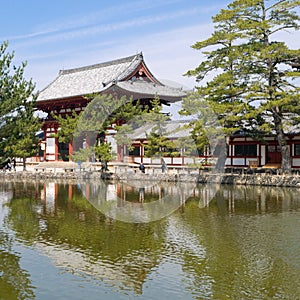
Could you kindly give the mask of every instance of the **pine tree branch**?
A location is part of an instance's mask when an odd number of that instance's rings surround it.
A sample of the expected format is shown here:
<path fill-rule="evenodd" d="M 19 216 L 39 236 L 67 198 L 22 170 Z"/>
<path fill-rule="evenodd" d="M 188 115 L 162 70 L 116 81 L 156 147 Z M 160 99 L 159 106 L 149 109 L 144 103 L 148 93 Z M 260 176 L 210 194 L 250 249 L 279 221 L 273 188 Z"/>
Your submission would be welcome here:
<path fill-rule="evenodd" d="M 275 3 L 267 8 L 265 8 L 265 11 L 268 12 L 268 11 L 273 9 L 279 5 L 280 5 L 285 2 L 287 2 L 287 0 L 280 0 L 282 1 L 277 1 L 279 2 Z"/>

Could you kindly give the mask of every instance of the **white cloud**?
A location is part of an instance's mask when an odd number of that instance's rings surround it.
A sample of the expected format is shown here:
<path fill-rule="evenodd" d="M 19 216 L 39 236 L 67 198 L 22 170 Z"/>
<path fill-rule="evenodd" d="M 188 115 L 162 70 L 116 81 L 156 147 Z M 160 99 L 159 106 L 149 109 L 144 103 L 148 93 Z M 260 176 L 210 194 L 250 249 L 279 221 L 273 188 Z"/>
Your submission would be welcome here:
<path fill-rule="evenodd" d="M 174 81 L 187 86 L 191 88 L 195 86 L 195 79 L 182 76 L 189 70 L 193 69 L 199 65 L 203 56 L 200 51 L 195 50 L 190 47 L 195 43 L 209 37 L 213 29 L 213 23 L 201 24 L 199 19 L 199 25 L 176 28 L 171 30 L 161 27 L 160 32 L 143 34 L 136 34 L 133 29 L 131 33 L 128 29 L 135 28 L 140 24 L 149 25 L 161 22 L 165 20 L 174 20 L 179 17 L 190 16 L 199 14 L 199 9 L 188 9 L 183 11 L 173 13 L 168 15 L 164 13 L 159 14 L 156 16 L 139 18 L 132 20 L 116 22 L 106 25 L 93 25 L 85 27 L 81 27 L 85 21 L 79 22 L 79 26 L 71 30 L 67 30 L 68 26 L 60 28 L 56 33 L 24 40 L 24 44 L 18 43 L 18 47 L 24 50 L 25 45 L 30 47 L 30 52 L 25 58 L 29 63 L 27 72 L 37 83 L 38 89 L 42 88 L 56 77 L 60 69 L 77 67 L 106 61 L 134 54 L 143 50 L 145 60 L 150 69 L 156 77 Z M 300 32 L 294 33 L 286 33 L 278 38 L 284 38 L 289 46 L 293 48 L 300 48 Z M 97 38 L 101 33 L 108 32 L 120 32 L 124 29 L 127 29 L 125 35 L 106 35 L 105 39 Z M 40 44 L 41 49 L 46 49 L 46 52 L 40 51 L 34 54 L 32 47 Z M 53 50 L 43 44 L 50 43 L 54 44 L 59 41 L 58 47 Z M 79 44 L 74 44 L 69 41 L 76 40 L 83 41 Z M 160 5 L 155 0 L 153 5 Z M 215 7 L 211 7 L 206 10 L 216 9 Z M 92 24 L 93 20 L 89 23 Z"/>
<path fill-rule="evenodd" d="M 92 25 L 101 21 L 105 21 L 109 18 L 112 18 L 118 14 L 123 14 L 124 11 L 137 12 L 158 7 L 162 5 L 173 4 L 182 0 L 178 0 L 160 1 L 154 0 L 150 2 L 148 1 L 143 1 L 139 0 L 134 2 L 123 2 L 122 4 L 114 5 L 104 8 L 100 10 L 94 11 L 85 15 L 74 15 L 65 17 L 61 20 L 56 20 L 43 24 L 39 24 L 36 30 L 32 32 L 26 34 L 18 35 L 2 38 L 0 39 L 16 40 L 27 39 L 39 37 L 47 35 L 52 34 L 76 30 L 92 26 Z"/>
<path fill-rule="evenodd" d="M 117 41 L 109 41 L 102 43 L 93 43 L 79 49 L 68 50 L 64 51 L 51 51 L 26 57 L 28 61 L 28 73 L 37 83 L 38 89 L 42 88 L 56 77 L 60 69 L 77 67 L 106 61 L 134 54 L 138 52 L 143 51 L 145 62 L 156 77 L 174 81 L 192 88 L 195 84 L 194 78 L 183 77 L 183 74 L 190 69 L 194 68 L 199 64 L 201 57 L 201 53 L 195 50 L 190 47 L 193 43 L 203 38 L 210 28 L 210 24 L 202 26 L 196 26 L 178 29 L 157 34 L 152 34 L 138 37 L 138 39 L 134 36 L 130 38 Z"/>
<path fill-rule="evenodd" d="M 16 39 L 21 38 L 25 40 L 16 43 L 18 47 L 32 47 L 48 43 L 67 42 L 74 40 L 79 40 L 101 35 L 102 34 L 114 32 L 119 33 L 124 30 L 127 30 L 126 35 L 131 35 L 129 29 L 133 28 L 134 29 L 144 26 L 156 25 L 165 21 L 176 20 L 182 18 L 187 18 L 201 14 L 204 11 L 200 8 L 193 8 L 191 9 L 176 11 L 172 13 L 165 13 L 148 16 L 142 16 L 138 18 L 128 20 L 121 22 L 113 22 L 88 26 L 78 26 L 73 28 L 67 26 L 56 29 L 49 30 L 32 33 L 19 37 L 15 37 Z"/>

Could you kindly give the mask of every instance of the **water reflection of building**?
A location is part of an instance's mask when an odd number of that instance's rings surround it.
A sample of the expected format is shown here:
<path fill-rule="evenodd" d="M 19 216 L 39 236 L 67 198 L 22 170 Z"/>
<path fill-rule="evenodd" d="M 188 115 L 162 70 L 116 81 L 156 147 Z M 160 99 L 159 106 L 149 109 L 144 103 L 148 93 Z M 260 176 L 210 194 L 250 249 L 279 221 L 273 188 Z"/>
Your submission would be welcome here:
<path fill-rule="evenodd" d="M 0 203 L 7 202 L 13 198 L 13 192 L 11 191 L 1 191 L 0 194 Z"/>
<path fill-rule="evenodd" d="M 239 213 L 246 202 L 248 211 L 252 211 L 254 213 L 268 213 L 274 211 L 278 212 L 283 211 L 289 210 L 293 208 L 298 206 L 300 201 L 299 193 L 299 189 L 289 188 L 276 187 L 264 186 L 255 186 L 251 185 L 247 186 L 243 185 L 231 185 L 227 186 L 221 186 L 217 192 L 213 200 L 213 205 L 217 205 L 221 203 L 226 204 L 227 209 L 229 213 Z"/>
<path fill-rule="evenodd" d="M 44 183 L 44 187 L 41 191 L 41 199 L 44 205 L 44 212 L 50 213 L 54 213 L 56 210 L 56 202 L 58 190 L 57 183 L 53 182 L 46 182 L 48 183 Z"/>
<path fill-rule="evenodd" d="M 0 192 L 0 203 L 7 202 L 13 198 L 13 193 L 14 195 L 13 188 L 13 184 L 10 182 L 2 182 L 0 186 L 1 191 Z"/>
<path fill-rule="evenodd" d="M 25 189 L 23 184 L 18 186 L 18 192 L 14 192 L 15 185 L 9 188 L 6 186 L 0 196 L 0 201 L 11 202 L 4 208 L 0 208 L 0 222 L 2 213 L 5 214 L 6 221 L 14 231 L 20 240 L 30 244 L 49 257 L 57 267 L 88 280 L 102 281 L 115 289 L 131 291 L 138 294 L 142 294 L 142 289 L 148 275 L 156 268 L 160 261 L 161 251 L 157 251 L 163 246 L 163 226 L 150 225 L 145 227 L 134 224 L 123 225 L 112 221 L 108 223 L 104 216 L 92 207 L 83 195 L 82 189 L 86 195 L 91 195 L 99 190 L 99 186 L 94 186 L 88 183 L 80 184 L 49 182 L 36 186 L 29 184 L 32 188 L 36 188 L 40 197 L 35 198 L 19 197 L 21 191 Z M 23 292 L 31 286 L 24 280 L 23 275 L 29 278 L 18 265 L 18 256 L 9 255 L 5 251 L 6 243 L 11 242 L 9 238 L 5 237 L 3 233 L 0 237 L 2 256 L 0 250 L 0 258 L 5 264 L 0 266 L 0 273 L 4 283 L 7 278 L 12 280 Z M 106 189 L 109 199 L 111 192 L 111 186 Z M 1 289 L 0 298 L 5 295 Z M 15 289 L 15 295 L 19 295 Z"/>
<path fill-rule="evenodd" d="M 13 197 L 13 191 L 11 190 L 3 190 L 1 191 L 0 192 L 0 205 L 3 207 L 0 210 L 0 224 L 2 224 L 4 216 L 5 216 L 6 211 L 4 209 L 4 205 L 2 204 L 9 202 Z"/>
<path fill-rule="evenodd" d="M 193 184 L 184 191 L 182 186 L 188 186 L 188 183 L 180 186 L 173 183 L 148 184 L 142 183 L 134 183 L 128 184 L 120 182 L 115 184 L 109 184 L 105 182 L 92 183 L 90 182 L 83 182 L 75 184 L 71 182 L 62 184 L 58 182 L 50 182 L 50 181 L 36 187 L 43 205 L 44 213 L 55 214 L 57 210 L 59 199 L 72 199 L 75 195 L 79 195 L 88 200 L 97 199 L 97 202 L 101 202 L 118 201 L 118 205 L 123 206 L 124 202 L 131 203 L 146 203 L 163 200 L 165 196 L 179 196 L 181 204 L 184 205 L 187 200 L 193 200 L 201 208 L 211 205 L 216 205 L 216 199 L 222 200 L 226 201 L 229 211 L 234 213 L 237 208 L 236 203 L 245 199 L 245 194 L 256 201 L 249 201 L 256 211 L 264 212 L 274 208 L 273 200 L 276 199 L 276 203 L 284 210 L 292 206 L 298 197 L 298 190 L 296 189 L 269 187 L 245 186 L 221 186 L 217 184 L 201 185 L 197 185 Z M 7 192 L 1 194 L 1 201 L 9 201 L 15 193 L 20 194 L 12 189 Z"/>
<path fill-rule="evenodd" d="M 136 202 L 147 202 L 155 201 L 159 200 L 160 201 L 167 195 L 176 195 L 181 194 L 179 187 L 173 184 L 153 184 L 149 186 L 145 185 L 130 184 L 122 183 L 117 184 L 116 196 L 120 199 L 125 201 Z M 185 202 L 185 198 L 183 194 L 182 200 L 183 204 Z"/>
<path fill-rule="evenodd" d="M 145 234 L 146 229 L 135 224 L 121 225 L 113 220 L 109 220 L 90 204 L 86 197 L 92 197 L 100 193 L 100 198 L 103 193 L 107 200 L 111 199 L 116 189 L 116 185 L 83 183 L 74 184 L 70 183 L 60 184 L 56 182 L 48 182 L 43 185 L 40 192 L 43 208 L 40 212 L 40 234 L 36 246 L 52 259 L 55 265 L 79 276 L 91 276 L 91 280 L 100 280 L 121 290 L 125 289 L 134 291 L 136 293 L 142 293 L 142 287 L 147 277 L 157 265 L 160 259 L 160 251 L 154 250 L 161 247 L 164 230 L 162 226 L 150 225 L 152 229 Z M 148 250 L 154 246 L 153 252 Z"/>
<path fill-rule="evenodd" d="M 127 183 L 123 182 L 119 182 L 115 184 L 110 184 L 103 182 L 94 183 L 88 182 L 61 184 L 57 182 L 45 182 L 41 191 L 41 199 L 44 205 L 44 212 L 51 213 L 56 213 L 57 211 L 58 199 L 64 197 L 67 199 L 71 199 L 76 193 L 80 193 L 85 198 L 90 201 L 93 200 L 100 204 L 100 202 L 117 201 L 118 206 L 124 206 L 125 203 L 150 203 L 156 201 L 162 201 L 168 198 L 176 197 L 179 199 L 180 205 L 184 205 L 187 200 L 191 198 L 198 202 L 199 208 L 207 206 L 214 197 L 219 188 L 219 185 L 198 185 L 186 183 L 180 185 L 173 183 L 164 182 L 158 183 L 133 182 Z"/>

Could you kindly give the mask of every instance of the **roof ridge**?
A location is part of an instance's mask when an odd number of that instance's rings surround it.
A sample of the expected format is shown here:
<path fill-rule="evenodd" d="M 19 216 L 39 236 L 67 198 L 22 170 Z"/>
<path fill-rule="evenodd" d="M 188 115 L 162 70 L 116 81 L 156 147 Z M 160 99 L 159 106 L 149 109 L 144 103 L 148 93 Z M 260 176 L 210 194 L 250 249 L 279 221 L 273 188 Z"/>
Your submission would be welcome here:
<path fill-rule="evenodd" d="M 118 81 L 124 79 L 128 74 L 127 75 L 128 71 L 129 69 L 129 73 L 130 71 L 131 73 L 136 66 L 135 67 L 134 66 L 134 64 L 138 59 L 138 64 L 140 64 L 143 60 L 143 56 L 141 51 L 140 53 L 134 56 L 132 56 L 132 60 L 131 60 L 129 65 L 126 70 L 125 70 L 116 77 L 117 82 Z M 132 70 L 132 68 L 133 66 L 134 68 L 133 68 Z"/>
<path fill-rule="evenodd" d="M 74 73 L 87 70 L 103 67 L 120 64 L 120 63 L 131 62 L 137 57 L 142 57 L 142 52 L 141 52 L 134 55 L 113 60 L 95 64 L 90 65 L 86 66 L 69 69 L 59 71 L 59 75 L 63 75 L 67 74 Z"/>

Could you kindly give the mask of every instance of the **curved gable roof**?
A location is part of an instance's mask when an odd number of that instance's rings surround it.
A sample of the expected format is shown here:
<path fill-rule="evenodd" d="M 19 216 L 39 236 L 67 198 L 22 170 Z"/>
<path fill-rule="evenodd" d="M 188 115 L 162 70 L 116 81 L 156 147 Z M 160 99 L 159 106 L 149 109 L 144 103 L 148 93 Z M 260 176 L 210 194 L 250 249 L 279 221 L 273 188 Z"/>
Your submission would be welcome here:
<path fill-rule="evenodd" d="M 108 84 L 115 81 L 121 81 L 127 78 L 143 61 L 142 53 L 139 54 L 115 60 L 94 65 L 66 70 L 61 70 L 57 78 L 44 89 L 40 93 L 37 101 L 56 99 L 89 94 L 99 92 Z"/>
<path fill-rule="evenodd" d="M 188 94 L 181 89 L 171 87 L 166 85 L 153 83 L 154 82 L 149 82 L 141 80 L 130 80 L 128 81 L 116 82 L 113 86 L 116 86 L 123 90 L 123 93 L 133 97 L 135 99 L 139 99 L 143 98 L 147 96 L 150 98 L 156 95 L 162 100 L 169 102 L 175 102 L 180 100 Z"/>

